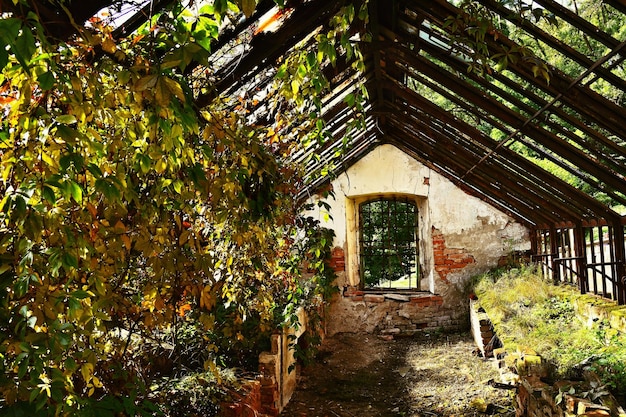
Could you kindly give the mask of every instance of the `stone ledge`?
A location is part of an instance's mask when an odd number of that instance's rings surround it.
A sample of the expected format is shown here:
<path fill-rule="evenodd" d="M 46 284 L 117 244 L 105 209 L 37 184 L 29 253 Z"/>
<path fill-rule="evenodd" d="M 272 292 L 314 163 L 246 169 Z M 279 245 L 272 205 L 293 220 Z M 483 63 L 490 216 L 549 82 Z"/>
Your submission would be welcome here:
<path fill-rule="evenodd" d="M 534 352 L 520 352 L 509 354 L 502 348 L 492 352 L 499 358 L 504 356 L 511 369 L 515 374 L 515 381 L 518 387 L 516 399 L 516 416 L 551 417 L 572 417 L 576 416 L 595 417 L 626 417 L 626 412 L 611 394 L 602 397 L 599 404 L 590 401 L 584 397 L 584 393 L 601 384 L 597 376 L 590 372 L 585 372 L 584 381 L 557 381 L 551 385 L 545 382 L 546 378 L 550 372 L 549 365 L 542 361 L 541 357 Z M 478 347 L 485 340 L 480 336 L 487 327 L 487 323 L 491 323 L 488 316 L 474 300 L 470 300 L 470 307 L 471 327 Z M 593 308 L 585 309 L 596 314 L 598 318 L 610 320 L 612 311 L 626 311 L 621 308 L 609 308 L 605 310 L 598 308 L 598 304 L 604 304 L 604 300 L 599 299 L 602 303 L 592 304 Z M 509 367 L 502 365 L 504 361 L 498 360 L 502 377 Z M 570 387 L 574 387 L 574 393 L 566 394 Z M 590 315 L 588 319 L 593 320 L 595 316 Z M 562 399 L 557 401 L 558 395 L 562 395 Z"/>
<path fill-rule="evenodd" d="M 611 327 L 623 333 L 626 333 L 626 305 L 619 305 L 614 301 L 610 300 L 591 294 L 577 295 L 572 301 L 579 315 L 585 318 L 589 327 L 596 321 L 601 320 L 605 320 L 609 323 Z"/>
<path fill-rule="evenodd" d="M 343 292 L 343 297 L 356 302 L 380 303 L 389 301 L 401 303 L 407 303 L 417 304 L 422 307 L 439 306 L 443 305 L 443 297 L 439 295 L 428 292 L 422 292 L 400 291 L 396 292 L 392 291 L 374 291 L 360 290 L 353 287 L 346 287 Z"/>

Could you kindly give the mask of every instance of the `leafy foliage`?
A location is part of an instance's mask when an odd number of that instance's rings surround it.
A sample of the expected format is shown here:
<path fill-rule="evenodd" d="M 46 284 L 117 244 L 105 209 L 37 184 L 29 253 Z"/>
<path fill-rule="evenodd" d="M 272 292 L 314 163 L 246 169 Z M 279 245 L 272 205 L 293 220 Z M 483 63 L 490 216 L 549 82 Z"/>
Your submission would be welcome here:
<path fill-rule="evenodd" d="M 299 233 L 321 233 L 314 224 L 299 218 L 300 207 L 293 197 L 303 185 L 300 169 L 288 157 L 303 146 L 303 134 L 298 130 L 304 105 L 299 94 L 285 94 L 285 86 L 298 79 L 299 90 L 316 103 L 328 84 L 321 73 L 331 48 L 339 48 L 355 14 L 342 11 L 312 63 L 300 71 L 301 50 L 286 58 L 275 85 L 275 103 L 288 109 L 270 125 L 251 124 L 245 103 L 238 106 L 219 98 L 201 108 L 194 101 L 209 87 L 193 68 L 198 63 L 205 63 L 222 24 L 234 21 L 240 10 L 249 17 L 256 3 L 219 1 L 192 14 L 177 4 L 157 16 L 129 38 L 113 39 L 112 28 L 96 17 L 80 35 L 60 43 L 50 43 L 34 9 L 25 20 L 9 16 L 0 20 L 0 33 L 8 48 L 0 48 L 0 85 L 2 124 L 0 131 L 1 182 L 0 225 L 0 406 L 20 415 L 152 415 L 161 397 L 150 390 L 154 382 L 173 377 L 178 383 L 164 385 L 175 394 L 193 378 L 220 384 L 220 366 L 254 366 L 249 360 L 264 347 L 264 339 L 277 326 L 289 323 L 297 306 L 319 306 L 331 280 L 322 263 L 332 237 L 300 247 Z M 319 273 L 304 280 L 297 267 L 307 256 Z"/>

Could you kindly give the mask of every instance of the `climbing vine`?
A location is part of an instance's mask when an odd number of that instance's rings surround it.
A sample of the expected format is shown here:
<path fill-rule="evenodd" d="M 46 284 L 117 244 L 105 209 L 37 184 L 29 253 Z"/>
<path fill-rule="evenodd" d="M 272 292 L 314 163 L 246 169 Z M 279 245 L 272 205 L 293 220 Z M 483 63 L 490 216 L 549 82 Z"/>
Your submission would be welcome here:
<path fill-rule="evenodd" d="M 356 16 L 343 8 L 329 32 L 318 35 L 317 51 L 297 52 L 285 58 L 276 78 L 276 103 L 288 103 L 280 117 L 268 124 L 251 124 L 244 102 L 238 106 L 220 97 L 201 107 L 195 101 L 209 86 L 192 68 L 205 63 L 223 24 L 232 16 L 253 14 L 255 1 L 217 1 L 192 13 L 178 4 L 164 10 L 128 37 L 115 39 L 112 28 L 101 18 L 92 18 L 87 29 L 77 26 L 78 34 L 60 42 L 49 38 L 36 10 L 23 0 L 17 3 L 23 13 L 5 14 L 0 22 L 0 36 L 7 48 L 0 48 L 1 177 L 0 185 L 0 407 L 18 415 L 152 415 L 161 397 L 152 393 L 161 378 L 208 371 L 219 385 L 223 366 L 245 366 L 270 331 L 291 321 L 295 307 L 320 304 L 319 292 L 331 283 L 318 287 L 325 251 L 301 248 L 298 235 L 312 236 L 317 226 L 300 218 L 301 207 L 294 197 L 304 184 L 299 166 L 289 156 L 305 145 L 301 114 L 310 107 L 309 98 L 319 110 L 320 97 L 329 86 L 321 70 L 333 62 L 332 50 L 352 47 L 351 59 L 358 63 L 362 57 L 345 36 Z M 319 274 L 307 280 L 298 271 L 298 265 L 312 255 Z"/>

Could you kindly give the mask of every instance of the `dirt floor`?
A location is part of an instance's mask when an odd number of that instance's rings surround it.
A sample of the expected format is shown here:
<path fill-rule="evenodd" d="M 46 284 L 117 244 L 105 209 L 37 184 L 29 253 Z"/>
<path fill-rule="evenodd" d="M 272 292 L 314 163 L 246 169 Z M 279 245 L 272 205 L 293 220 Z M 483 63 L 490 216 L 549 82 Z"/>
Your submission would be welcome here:
<path fill-rule="evenodd" d="M 485 361 L 474 354 L 475 346 L 470 334 L 431 334 L 425 333 L 418 336 L 384 340 L 374 335 L 342 334 L 327 338 L 321 348 L 316 363 L 302 369 L 298 389 L 281 415 L 287 417 L 385 417 L 475 416 L 489 414 L 509 417 L 514 416 L 513 391 L 493 387 L 489 382 L 497 379 L 497 371 L 491 362 Z"/>

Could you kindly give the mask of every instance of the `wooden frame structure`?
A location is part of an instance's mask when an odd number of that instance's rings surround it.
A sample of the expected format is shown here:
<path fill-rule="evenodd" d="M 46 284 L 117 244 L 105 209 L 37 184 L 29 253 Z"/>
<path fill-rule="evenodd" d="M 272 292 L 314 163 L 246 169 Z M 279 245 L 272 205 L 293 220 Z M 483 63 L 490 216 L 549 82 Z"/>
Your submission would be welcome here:
<path fill-rule="evenodd" d="M 313 173 L 322 162 L 344 170 L 380 143 L 391 143 L 464 189 L 531 228 L 533 256 L 556 281 L 579 285 L 581 292 L 592 292 L 626 304 L 625 233 L 626 218 L 610 207 L 626 206 L 626 40 L 616 38 L 607 25 L 601 27 L 554 0 L 534 0 L 533 5 L 563 26 L 581 33 L 588 46 L 573 45 L 546 30 L 531 17 L 511 8 L 514 2 L 476 0 L 498 26 L 490 27 L 481 42 L 492 57 L 520 50 L 523 40 L 531 39 L 536 52 L 508 62 L 506 71 L 467 71 L 473 49 L 461 40 L 450 19 L 463 19 L 465 13 L 446 0 L 368 0 L 369 22 L 365 27 L 354 27 L 354 35 L 368 33 L 372 42 L 356 41 L 365 55 L 366 71 L 358 74 L 340 55 L 334 66 L 328 65 L 327 72 L 332 84 L 324 101 L 326 126 L 334 139 L 308 148 L 296 156 Z M 218 67 L 213 69 L 213 82 L 208 92 L 195 98 L 200 109 L 218 96 L 238 97 L 244 91 L 260 90 L 272 82 L 279 60 L 295 48 L 313 48 L 313 38 L 348 1 L 344 0 L 306 0 L 287 2 L 291 14 L 276 31 L 255 33 L 262 16 L 276 5 L 272 0 L 260 0 L 254 15 L 224 29 L 212 48 Z M 364 127 L 346 143 L 341 137 L 354 113 L 345 98 L 359 87 L 363 82 L 369 94 Z M 89 3 L 71 2 L 66 6 L 83 20 L 104 6 L 124 2 L 100 0 Z M 62 38 L 72 36 L 72 25 L 59 23 L 60 14 L 52 2 L 41 9 L 58 17 L 47 28 L 52 35 Z M 125 36 L 147 19 L 145 7 L 112 34 L 116 37 Z M 546 49 L 572 63 L 576 71 L 568 74 L 547 61 Z M 626 8 L 622 0 L 604 0 L 598 5 L 615 16 L 624 16 Z M 539 159 L 569 174 L 576 183 L 567 183 L 536 163 Z M 246 45 L 242 52 L 229 58 L 219 54 L 221 49 L 234 43 Z M 0 0 L 0 11 L 20 14 L 11 0 Z M 176 2 L 162 0 L 149 2 L 152 12 Z M 267 109 L 261 101 L 251 113 L 261 121 Z M 310 189 L 322 186 L 325 178 L 311 180 Z M 538 68 L 546 71 L 548 77 L 537 76 Z M 607 89 L 618 94 L 605 98 Z M 513 25 L 515 34 L 503 29 Z"/>

